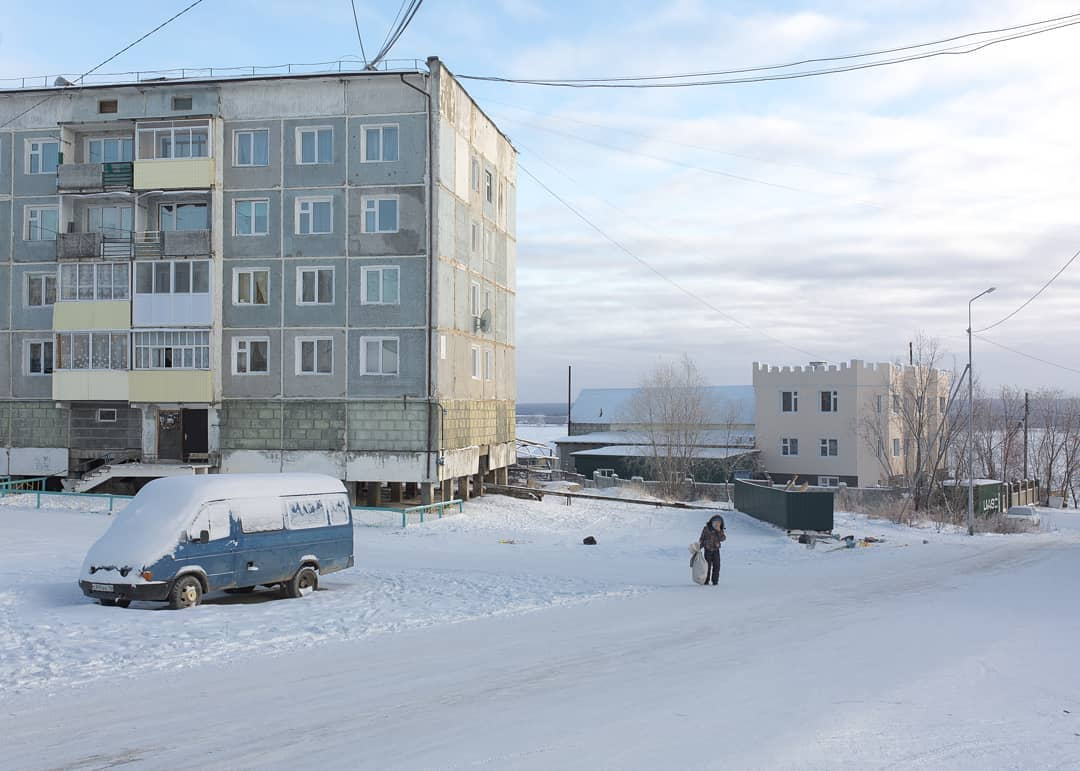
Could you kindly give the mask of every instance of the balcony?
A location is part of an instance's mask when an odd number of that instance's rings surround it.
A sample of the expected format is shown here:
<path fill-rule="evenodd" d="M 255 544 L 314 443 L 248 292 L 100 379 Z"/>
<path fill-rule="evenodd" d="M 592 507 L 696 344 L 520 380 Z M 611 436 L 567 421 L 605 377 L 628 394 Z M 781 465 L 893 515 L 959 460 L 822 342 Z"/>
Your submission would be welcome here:
<path fill-rule="evenodd" d="M 57 259 L 66 260 L 97 258 L 103 256 L 103 238 L 100 232 L 87 232 L 83 233 L 57 233 Z"/>
<path fill-rule="evenodd" d="M 133 162 L 121 162 L 74 164 L 62 164 L 57 167 L 57 184 L 59 192 L 78 193 L 100 192 L 122 190 L 131 190 L 134 178 Z"/>
<path fill-rule="evenodd" d="M 134 233 L 131 237 L 109 237 L 97 232 L 61 233 L 57 235 L 57 255 L 59 260 L 97 259 L 129 259 L 133 258 L 154 259 L 165 257 L 205 257 L 210 255 L 210 230 L 196 230 L 150 231 Z"/>
<path fill-rule="evenodd" d="M 130 391 L 129 382 L 129 372 L 125 370 L 92 370 L 82 369 L 64 370 L 56 369 L 52 377 L 52 398 L 59 401 L 128 401 Z"/>
<path fill-rule="evenodd" d="M 207 370 L 134 370 L 130 372 L 129 400 L 133 402 L 164 403 L 208 403 L 213 401 L 213 389 L 211 372 Z"/>

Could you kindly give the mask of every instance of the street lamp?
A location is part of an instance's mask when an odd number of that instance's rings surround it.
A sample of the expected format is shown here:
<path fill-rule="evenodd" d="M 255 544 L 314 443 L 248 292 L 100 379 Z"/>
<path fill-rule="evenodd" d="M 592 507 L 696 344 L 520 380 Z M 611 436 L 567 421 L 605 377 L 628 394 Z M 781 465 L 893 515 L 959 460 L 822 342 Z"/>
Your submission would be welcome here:
<path fill-rule="evenodd" d="M 974 534 L 974 500 L 973 489 L 974 485 L 973 460 L 973 419 L 974 415 L 973 392 L 972 343 L 972 304 L 980 298 L 995 291 L 996 287 L 990 287 L 969 300 L 968 307 L 968 325 L 967 329 L 969 361 L 968 366 L 969 400 L 968 445 L 969 476 L 968 493 L 968 532 L 969 536 Z"/>

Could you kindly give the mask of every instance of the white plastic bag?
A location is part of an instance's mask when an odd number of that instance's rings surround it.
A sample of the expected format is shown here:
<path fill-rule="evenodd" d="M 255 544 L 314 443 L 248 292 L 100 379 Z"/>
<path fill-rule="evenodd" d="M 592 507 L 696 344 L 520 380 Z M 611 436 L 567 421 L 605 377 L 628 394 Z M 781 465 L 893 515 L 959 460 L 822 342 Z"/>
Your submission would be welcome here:
<path fill-rule="evenodd" d="M 705 559 L 704 554 L 697 543 L 690 545 L 689 549 L 692 555 L 690 566 L 692 579 L 697 585 L 703 585 L 707 582 L 709 570 L 709 565 Z"/>

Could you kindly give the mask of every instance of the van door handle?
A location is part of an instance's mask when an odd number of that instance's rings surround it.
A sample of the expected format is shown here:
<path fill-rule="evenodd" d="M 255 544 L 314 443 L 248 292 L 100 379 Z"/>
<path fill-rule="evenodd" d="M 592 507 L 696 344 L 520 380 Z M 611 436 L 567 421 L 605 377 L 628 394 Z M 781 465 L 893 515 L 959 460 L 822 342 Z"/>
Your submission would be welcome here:
<path fill-rule="evenodd" d="M 232 547 L 238 546 L 238 541 L 234 539 L 235 540 L 230 540 L 227 544 Z"/>
<path fill-rule="evenodd" d="M 257 571 L 260 569 L 256 566 L 255 566 L 254 562 L 248 562 L 247 565 L 247 570 L 250 571 Z"/>

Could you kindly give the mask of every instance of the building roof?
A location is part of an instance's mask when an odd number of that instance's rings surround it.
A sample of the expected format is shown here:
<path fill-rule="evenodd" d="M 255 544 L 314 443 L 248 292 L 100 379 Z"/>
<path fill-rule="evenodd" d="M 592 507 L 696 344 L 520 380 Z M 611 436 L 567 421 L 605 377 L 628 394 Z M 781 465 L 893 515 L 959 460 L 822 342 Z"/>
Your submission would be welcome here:
<path fill-rule="evenodd" d="M 631 398 L 638 392 L 639 388 L 588 388 L 581 391 L 571 407 L 570 422 L 585 423 L 633 423 L 628 413 Z M 709 386 L 704 389 L 715 416 L 716 425 L 724 421 L 727 410 L 734 406 L 737 424 L 752 425 L 755 420 L 755 398 L 753 385 L 736 385 L 732 386 Z"/>
<path fill-rule="evenodd" d="M 616 445 L 647 445 L 651 443 L 647 433 L 632 431 L 597 431 L 585 434 L 559 437 L 548 441 L 555 444 L 593 444 Z M 754 435 L 746 432 L 734 431 L 730 432 L 720 429 L 704 429 L 701 435 L 700 443 L 702 447 L 725 447 L 733 444 L 753 446 L 754 442 Z"/>
<path fill-rule="evenodd" d="M 606 447 L 579 451 L 572 453 L 573 456 L 612 457 L 648 457 L 648 447 L 637 445 L 613 445 Z M 703 460 L 714 459 L 719 460 L 758 452 L 759 451 L 747 448 L 711 447 L 703 447 L 694 452 L 694 458 Z"/>

